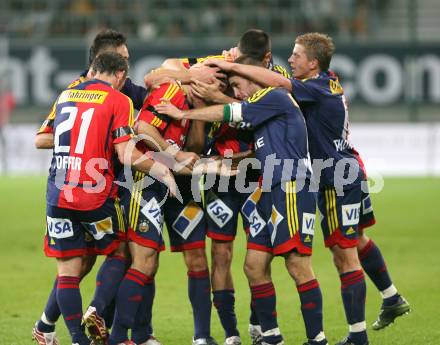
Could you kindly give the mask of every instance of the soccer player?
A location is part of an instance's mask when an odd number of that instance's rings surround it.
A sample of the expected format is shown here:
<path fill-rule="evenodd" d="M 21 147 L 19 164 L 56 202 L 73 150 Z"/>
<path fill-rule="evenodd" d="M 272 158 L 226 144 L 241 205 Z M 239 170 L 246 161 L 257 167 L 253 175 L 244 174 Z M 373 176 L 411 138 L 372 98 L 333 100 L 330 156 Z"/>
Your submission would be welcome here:
<path fill-rule="evenodd" d="M 245 203 L 249 206 L 258 195 L 258 191 L 253 190 L 249 192 L 237 191 L 234 178 L 230 178 L 228 186 L 220 186 L 220 179 L 210 189 L 205 192 L 207 223 L 207 234 L 212 240 L 211 258 L 212 256 L 211 279 L 213 294 L 213 301 L 225 332 L 225 345 L 234 345 L 241 344 L 240 334 L 237 328 L 237 321 L 235 313 L 235 295 L 231 269 L 233 253 L 233 244 L 236 234 L 238 216 Z M 153 72 L 145 78 L 150 84 L 158 81 L 158 76 L 179 78 L 184 82 L 193 81 L 193 92 L 206 101 L 223 104 L 236 101 L 221 92 L 212 92 L 219 83 L 208 84 L 191 78 L 191 72 L 201 63 L 210 58 L 230 60 L 243 54 L 262 62 L 263 66 L 289 77 L 287 71 L 281 66 L 273 64 L 270 38 L 266 32 L 256 29 L 250 29 L 244 33 L 240 39 L 237 47 L 221 55 L 200 58 L 174 59 L 165 60 L 164 68 L 190 68 L 186 76 L 172 72 L 162 71 L 157 75 Z M 227 123 L 214 123 L 208 133 L 204 152 L 214 155 L 226 156 L 225 154 L 239 155 L 244 158 L 252 153 L 253 145 L 253 136 L 249 130 L 232 127 Z M 261 331 L 256 314 L 251 307 L 249 331 L 253 341 L 257 341 L 261 336 Z M 244 186 L 249 190 L 250 183 L 255 183 L 260 175 L 259 171 L 250 169 L 244 179 Z M 246 215 L 242 213 L 244 227 L 247 233 L 249 229 L 249 222 Z"/>
<path fill-rule="evenodd" d="M 194 201 L 191 188 L 191 177 L 177 175 L 176 179 L 183 198 L 182 203 L 176 200 L 166 198 L 166 189 L 163 184 L 157 181 L 145 188 L 134 186 L 134 190 L 130 193 L 125 192 L 122 199 L 129 218 L 128 234 L 130 251 L 132 255 L 132 264 L 123 280 L 118 293 L 115 319 L 109 344 L 118 344 L 128 340 L 128 330 L 132 328 L 132 340 L 137 344 L 143 343 L 148 335 L 141 324 L 135 324 L 140 314 L 148 315 L 150 320 L 154 294 L 151 284 L 158 266 L 159 253 L 163 248 L 163 218 L 166 223 L 173 252 L 183 252 L 184 261 L 188 269 L 188 291 L 193 310 L 195 334 L 192 343 L 196 345 L 216 344 L 210 335 L 210 321 L 211 309 L 209 273 L 205 251 L 205 222 L 203 210 L 199 204 Z M 182 151 L 191 140 L 192 147 L 197 146 L 193 136 L 200 136 L 192 130 L 198 125 L 196 121 L 177 121 L 157 112 L 154 108 L 164 99 L 182 109 L 186 109 L 195 101 L 189 95 L 189 86 L 181 86 L 175 83 L 165 83 L 150 93 L 136 121 L 136 131 L 142 139 L 141 146 L 170 154 L 179 162 L 191 168 L 199 157 L 195 153 Z M 138 185 L 145 182 L 143 174 L 136 172 L 133 178 Z M 138 301 L 132 296 L 143 296 Z"/>
<path fill-rule="evenodd" d="M 135 149 L 130 155 L 126 154 L 127 146 L 132 137 L 133 109 L 130 99 L 118 91 L 124 83 L 128 70 L 127 60 L 117 53 L 102 53 L 93 61 L 92 68 L 96 73 L 94 79 L 79 84 L 62 92 L 55 103 L 55 113 L 53 138 L 54 148 L 47 189 L 47 231 L 45 239 L 45 255 L 57 258 L 58 281 L 56 291 L 56 299 L 74 344 L 89 345 L 90 341 L 81 328 L 82 306 L 79 284 L 84 255 L 88 253 L 93 242 L 93 251 L 99 255 L 108 255 L 120 245 L 124 223 L 114 183 L 118 167 L 115 158 L 121 163 L 130 165 L 142 172 L 152 174 L 169 186 L 175 193 L 175 180 L 167 167 L 148 159 L 142 159 L 142 153 Z"/>
<path fill-rule="evenodd" d="M 197 119 L 211 122 L 223 121 L 253 128 L 256 158 L 262 164 L 263 178 L 262 184 L 263 192 L 252 214 L 245 266 L 245 272 L 248 278 L 252 293 L 252 298 L 263 333 L 263 344 L 284 344 L 277 322 L 275 289 L 270 276 L 270 265 L 274 256 L 283 256 L 289 273 L 296 283 L 300 297 L 308 341 L 306 344 L 327 344 L 322 325 L 322 295 L 311 265 L 312 244 L 316 206 L 314 193 L 308 191 L 310 172 L 307 166 L 308 156 L 307 131 L 303 117 L 295 101 L 288 92 L 282 89 L 266 88 L 236 75 L 230 75 L 229 81 L 237 98 L 247 99 L 246 101 L 191 110 L 180 110 L 170 104 L 163 104 L 156 106 L 156 110 L 178 119 Z M 262 62 L 243 56 L 237 59 L 238 63 L 261 65 Z"/>
<path fill-rule="evenodd" d="M 348 140 L 348 112 L 343 90 L 336 76 L 328 70 L 334 49 L 334 44 L 329 36 L 317 33 L 310 33 L 297 37 L 292 55 L 289 59 L 294 77 L 290 80 L 279 75 L 261 68 L 225 63 L 214 60 L 210 61 L 211 65 L 216 65 L 227 71 L 231 70 L 264 85 L 280 86 L 290 90 L 302 108 L 309 132 L 310 155 L 313 160 L 327 161 L 326 165 L 320 167 L 321 176 L 319 183 L 318 203 L 320 211 L 323 216 L 321 224 L 324 232 L 326 246 L 331 248 L 341 281 L 341 290 L 350 334 L 338 345 L 361 345 L 368 344 L 365 317 L 365 302 L 366 288 L 362 267 L 380 292 L 383 298 L 382 310 L 378 318 L 373 324 L 373 330 L 382 329 L 410 310 L 409 304 L 398 292 L 392 282 L 380 249 L 364 234 L 364 229 L 375 223 L 370 197 L 367 190 L 365 169 L 361 159 Z M 342 186 L 345 179 L 337 170 L 338 162 L 343 162 L 350 159 L 351 167 L 358 173 L 354 181 Z"/>

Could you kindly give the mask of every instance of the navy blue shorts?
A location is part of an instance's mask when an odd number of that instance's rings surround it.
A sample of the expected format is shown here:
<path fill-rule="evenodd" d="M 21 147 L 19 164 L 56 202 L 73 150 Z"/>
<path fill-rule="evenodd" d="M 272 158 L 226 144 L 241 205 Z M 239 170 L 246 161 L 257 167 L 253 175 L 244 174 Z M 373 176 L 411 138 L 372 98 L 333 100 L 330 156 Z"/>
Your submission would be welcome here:
<path fill-rule="evenodd" d="M 249 222 L 248 217 L 252 211 L 242 209 L 249 199 L 254 201 L 253 205 L 255 205 L 261 193 L 257 186 L 257 189 L 249 192 L 242 192 L 238 191 L 235 185 L 235 178 L 231 178 L 225 191 L 218 187 L 220 179 L 217 179 L 213 187 L 205 192 L 205 206 L 207 229 L 207 236 L 215 240 L 232 241 L 235 239 L 237 231 L 238 217 L 241 212 L 243 223 L 243 228 L 247 234 L 249 231 Z"/>
<path fill-rule="evenodd" d="M 143 246 L 155 249 L 158 251 L 164 250 L 163 231 L 163 207 L 167 194 L 167 189 L 165 185 L 140 172 L 133 171 L 133 180 L 135 183 L 130 190 L 123 188 L 120 189 L 121 202 L 127 216 L 128 229 L 127 234 L 129 240 Z"/>
<path fill-rule="evenodd" d="M 358 244 L 359 230 L 375 224 L 375 220 L 370 197 L 368 191 L 362 191 L 360 182 L 343 191 L 343 195 L 337 195 L 335 188 L 331 187 L 321 188 L 318 193 L 318 205 L 321 216 L 321 227 L 324 235 L 324 239 L 326 247 L 330 247 L 337 245 L 343 248 L 349 248 L 354 247 Z"/>
<path fill-rule="evenodd" d="M 56 207 L 51 205 L 47 205 L 46 216 L 46 223 L 47 221 L 44 249 L 46 256 L 60 258 L 81 256 L 88 255 L 107 255 L 113 252 L 118 247 L 120 242 L 125 240 L 125 223 L 123 213 L 118 200 L 112 199 L 108 199 L 102 206 L 97 209 L 86 211 L 82 211 Z"/>
<path fill-rule="evenodd" d="M 273 187 L 271 191 L 262 193 L 255 210 L 251 215 L 251 222 L 247 248 L 262 251 L 269 252 L 275 255 L 280 255 L 294 250 L 301 254 L 308 255 L 312 255 L 312 245 L 315 227 L 316 209 L 316 198 L 315 193 L 309 191 L 308 183 L 298 191 L 296 181 L 288 181 Z"/>

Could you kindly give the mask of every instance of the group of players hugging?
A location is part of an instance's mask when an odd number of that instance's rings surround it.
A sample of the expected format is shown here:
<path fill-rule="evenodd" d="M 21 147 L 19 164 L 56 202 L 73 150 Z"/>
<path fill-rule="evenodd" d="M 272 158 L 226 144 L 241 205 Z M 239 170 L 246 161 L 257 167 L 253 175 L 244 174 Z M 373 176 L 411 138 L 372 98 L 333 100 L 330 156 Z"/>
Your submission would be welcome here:
<path fill-rule="evenodd" d="M 312 247 L 317 207 L 326 247 L 330 248 L 341 283 L 341 292 L 349 333 L 338 345 L 368 345 L 365 311 L 366 286 L 364 272 L 369 276 L 383 298 L 380 315 L 371 328 L 381 330 L 411 309 L 393 284 L 379 248 L 363 231 L 375 223 L 363 163 L 348 140 L 348 112 L 343 90 L 336 75 L 328 69 L 335 48 L 330 37 L 319 33 L 307 33 L 297 37 L 289 61 L 293 77 L 281 66 L 273 64 L 270 39 L 264 31 L 252 29 L 244 33 L 236 47 L 206 58 L 166 59 L 160 67 L 145 76 L 145 87 L 136 85 L 127 77 L 129 54 L 124 34 L 107 29 L 96 36 L 90 49 L 89 68 L 58 97 L 36 137 L 36 148 L 53 150 L 47 188 L 47 225 L 44 247 L 46 256 L 57 258 L 58 273 L 43 313 L 33 329 L 33 338 L 39 345 L 59 345 L 54 325 L 62 314 L 73 344 L 146 345 L 162 344 L 153 336 L 152 313 L 159 254 L 164 249 L 163 226 L 165 221 L 172 252 L 182 252 L 188 275 L 188 295 L 192 307 L 194 327 L 193 345 L 217 345 L 210 333 L 211 308 L 213 303 L 225 333 L 224 345 L 253 344 L 285 344 L 277 322 L 275 289 L 271 277 L 271 260 L 280 255 L 297 288 L 307 339 L 304 345 L 328 345 L 323 328 L 322 294 L 311 264 Z M 240 335 L 234 308 L 235 301 L 231 265 L 239 212 L 246 232 L 247 250 L 244 267 L 251 293 L 249 340 Z M 95 294 L 86 312 L 82 312 L 80 281 L 93 267 L 97 254 L 106 256 L 97 274 Z M 211 273 L 205 250 L 205 236 L 211 239 Z M 134 118 L 134 108 L 140 111 Z"/>

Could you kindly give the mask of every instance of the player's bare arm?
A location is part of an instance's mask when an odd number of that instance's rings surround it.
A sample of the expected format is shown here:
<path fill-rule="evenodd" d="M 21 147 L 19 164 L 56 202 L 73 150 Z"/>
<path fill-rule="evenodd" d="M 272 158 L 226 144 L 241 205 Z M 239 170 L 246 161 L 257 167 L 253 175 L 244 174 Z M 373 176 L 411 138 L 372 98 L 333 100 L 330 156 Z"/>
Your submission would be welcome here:
<path fill-rule="evenodd" d="M 223 121 L 224 105 L 217 105 L 201 108 L 189 110 L 181 110 L 176 107 L 170 103 L 166 103 L 164 104 L 160 104 L 155 106 L 156 110 L 161 113 L 166 114 L 175 119 L 182 120 L 182 119 L 195 120 L 200 120 L 208 122 Z"/>
<path fill-rule="evenodd" d="M 54 146 L 54 137 L 53 133 L 38 133 L 35 138 L 35 147 L 38 149 L 52 149 Z"/>
<path fill-rule="evenodd" d="M 175 180 L 173 175 L 168 167 L 160 163 L 147 158 L 145 155 L 134 147 L 135 143 L 131 143 L 135 149 L 131 150 L 128 147 L 129 142 L 125 141 L 117 144 L 115 144 L 115 150 L 117 154 L 119 160 L 122 164 L 131 166 L 137 170 L 150 175 L 159 180 L 163 182 L 169 189 L 172 196 L 176 196 L 176 191 L 177 189 Z"/>
<path fill-rule="evenodd" d="M 137 127 L 137 133 L 143 135 L 142 140 L 152 149 L 157 151 L 166 152 L 173 156 L 177 162 L 182 163 L 188 168 L 191 169 L 199 158 L 199 156 L 193 152 L 185 152 L 178 149 L 173 146 L 164 139 L 156 127 L 144 121 L 140 120 Z M 190 172 L 185 172 L 190 174 Z"/>
<path fill-rule="evenodd" d="M 210 59 L 205 61 L 205 63 L 211 66 L 217 66 L 222 70 L 226 72 L 231 72 L 242 76 L 247 79 L 251 80 L 264 87 L 272 86 L 284 88 L 292 92 L 292 86 L 290 80 L 280 74 L 263 67 L 233 63 L 215 59 Z"/>

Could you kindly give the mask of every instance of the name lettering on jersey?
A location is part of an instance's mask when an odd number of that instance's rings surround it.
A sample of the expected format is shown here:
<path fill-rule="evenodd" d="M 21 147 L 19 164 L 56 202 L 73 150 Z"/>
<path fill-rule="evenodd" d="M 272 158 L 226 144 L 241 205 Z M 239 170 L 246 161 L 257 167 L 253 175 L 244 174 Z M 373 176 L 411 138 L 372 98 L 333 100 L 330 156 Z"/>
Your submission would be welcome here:
<path fill-rule="evenodd" d="M 109 92 L 104 91 L 94 90 L 64 90 L 58 100 L 58 104 L 68 102 L 94 103 L 101 104 L 104 102 Z"/>
<path fill-rule="evenodd" d="M 65 238 L 72 237 L 74 234 L 73 230 L 72 223 L 69 219 L 54 218 L 47 216 L 47 229 L 49 237 L 61 239 L 61 238 Z"/>
<path fill-rule="evenodd" d="M 352 149 L 353 147 L 349 141 L 344 139 L 334 139 L 333 142 L 335 146 L 336 151 L 342 151 L 346 149 Z"/>
<path fill-rule="evenodd" d="M 272 87 L 268 87 L 263 89 L 262 89 L 254 93 L 248 100 L 249 103 L 253 103 L 258 101 L 268 93 L 272 90 L 276 88 Z"/>
<path fill-rule="evenodd" d="M 356 225 L 359 223 L 360 209 L 360 203 L 358 203 L 354 204 L 342 205 L 342 209 L 343 225 L 346 226 Z"/>
<path fill-rule="evenodd" d="M 254 144 L 255 148 L 255 150 L 256 150 L 263 147 L 265 143 L 264 142 L 264 137 L 261 137 L 257 139 Z"/>
<path fill-rule="evenodd" d="M 81 169 L 82 160 L 80 157 L 68 156 L 55 156 L 56 160 L 56 165 L 57 169 L 61 169 L 68 170 L 66 169 L 76 170 L 80 171 Z"/>
<path fill-rule="evenodd" d="M 339 84 L 339 80 L 331 80 L 330 78 L 329 83 L 329 87 L 332 94 L 343 94 L 343 89 L 340 83 Z"/>
<path fill-rule="evenodd" d="M 303 214 L 302 221 L 302 234 L 313 235 L 314 236 L 316 215 L 314 214 L 304 212 Z"/>
<path fill-rule="evenodd" d="M 207 212 L 211 219 L 220 227 L 222 227 L 229 222 L 233 215 L 233 211 L 220 199 L 217 199 L 207 205 Z"/>

